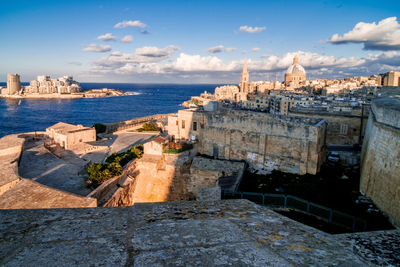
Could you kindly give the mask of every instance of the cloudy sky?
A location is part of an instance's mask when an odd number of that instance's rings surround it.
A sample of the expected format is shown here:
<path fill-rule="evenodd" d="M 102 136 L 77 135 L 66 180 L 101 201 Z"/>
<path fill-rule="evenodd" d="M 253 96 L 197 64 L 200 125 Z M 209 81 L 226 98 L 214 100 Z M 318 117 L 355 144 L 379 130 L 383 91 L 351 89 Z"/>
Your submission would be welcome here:
<path fill-rule="evenodd" d="M 250 80 L 282 80 L 285 69 L 290 65 L 295 54 L 299 55 L 300 62 L 305 68 L 309 78 L 327 77 L 334 78 L 382 73 L 391 70 L 400 70 L 400 1 L 262 1 L 164 1 L 51 1 L 1 1 L 0 15 L 0 81 L 6 81 L 6 73 L 19 73 L 24 81 L 30 81 L 38 75 L 46 74 L 55 77 L 68 74 L 81 82 L 189 83 L 238 83 L 243 60 L 247 58 Z"/>

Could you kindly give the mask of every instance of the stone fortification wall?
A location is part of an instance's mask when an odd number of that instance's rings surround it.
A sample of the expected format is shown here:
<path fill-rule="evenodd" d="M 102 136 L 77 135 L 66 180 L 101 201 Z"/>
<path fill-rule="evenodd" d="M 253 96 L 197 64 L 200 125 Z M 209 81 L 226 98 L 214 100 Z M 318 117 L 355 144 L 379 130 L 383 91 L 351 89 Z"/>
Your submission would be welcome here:
<path fill-rule="evenodd" d="M 190 135 L 196 134 L 199 141 L 198 149 L 200 153 L 222 159 L 243 160 L 247 161 L 252 168 L 263 171 L 269 171 L 274 169 L 286 172 L 302 174 L 308 173 L 313 174 L 317 173 L 325 159 L 325 138 L 326 124 L 324 120 L 279 116 L 258 112 L 234 110 L 223 110 L 218 112 L 192 112 L 194 116 L 184 116 L 192 121 L 187 122 L 189 129 L 195 121 L 198 126 L 196 131 L 191 127 Z"/>
<path fill-rule="evenodd" d="M 175 115 L 172 113 L 170 114 L 160 114 L 149 116 L 123 121 L 110 123 L 105 123 L 103 124 L 107 126 L 106 131 L 108 133 L 112 133 L 118 131 L 124 130 L 150 121 L 155 121 L 165 119 L 169 117 L 167 116 Z"/>
<path fill-rule="evenodd" d="M 1 138 L 0 141 L 0 195 L 1 195 L 14 186 L 21 180 L 18 174 L 18 164 L 19 160 L 22 150 L 24 142 L 24 138 L 21 138 L 16 135 L 9 135 Z"/>
<path fill-rule="evenodd" d="M 133 203 L 175 201 L 194 199 L 194 195 L 188 190 L 188 186 L 190 178 L 189 170 L 191 162 L 197 151 L 194 148 L 193 150 L 184 152 L 177 154 L 167 154 L 163 153 L 161 156 L 151 155 L 144 155 L 141 159 L 137 161 L 137 166 L 136 170 L 138 174 L 135 179 L 132 197 L 133 199 Z"/>
<path fill-rule="evenodd" d="M 239 162 L 223 160 L 210 159 L 202 157 L 195 157 L 192 162 L 190 169 L 190 180 L 188 186 L 188 191 L 192 192 L 197 198 L 200 191 L 205 188 L 214 188 L 215 186 L 219 186 L 225 190 L 230 190 L 234 191 L 238 185 L 243 174 L 246 166 L 245 162 Z"/>
<path fill-rule="evenodd" d="M 96 199 L 88 197 L 83 197 L 45 186 L 29 179 L 21 178 L 18 174 L 18 169 L 19 159 L 21 155 L 26 138 L 32 138 L 38 136 L 34 134 L 17 134 L 4 137 L 0 139 L 0 209 L 32 209 L 55 208 L 71 208 L 96 207 L 97 203 Z"/>
<path fill-rule="evenodd" d="M 360 188 L 366 195 L 371 197 L 375 204 L 392 219 L 395 224 L 400 225 L 400 99 L 398 95 L 397 97 L 386 97 L 374 100 L 371 107 L 371 112 L 368 122 L 361 157 L 361 177 Z"/>
<path fill-rule="evenodd" d="M 360 144 L 365 134 L 365 130 L 368 118 L 366 114 L 363 117 L 355 115 L 349 115 L 337 113 L 329 113 L 327 112 L 323 113 L 301 112 L 295 112 L 291 111 L 290 114 L 291 115 L 310 118 L 319 118 L 327 120 L 327 124 L 326 145 L 347 145 Z"/>

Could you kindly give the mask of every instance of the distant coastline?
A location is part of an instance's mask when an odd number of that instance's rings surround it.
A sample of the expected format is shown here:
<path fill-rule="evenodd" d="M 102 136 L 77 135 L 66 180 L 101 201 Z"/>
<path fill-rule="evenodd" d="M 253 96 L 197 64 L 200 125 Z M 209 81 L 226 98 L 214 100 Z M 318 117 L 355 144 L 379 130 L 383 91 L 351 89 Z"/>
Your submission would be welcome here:
<path fill-rule="evenodd" d="M 0 98 L 19 99 L 65 99 L 88 98 L 92 98 L 109 97 L 116 96 L 135 95 L 135 92 L 125 92 L 120 90 L 114 89 L 105 88 L 101 89 L 92 89 L 84 91 L 77 93 L 64 94 L 54 93 L 44 94 L 36 93 L 20 94 L 8 95 L 4 95 L 0 94 Z"/>

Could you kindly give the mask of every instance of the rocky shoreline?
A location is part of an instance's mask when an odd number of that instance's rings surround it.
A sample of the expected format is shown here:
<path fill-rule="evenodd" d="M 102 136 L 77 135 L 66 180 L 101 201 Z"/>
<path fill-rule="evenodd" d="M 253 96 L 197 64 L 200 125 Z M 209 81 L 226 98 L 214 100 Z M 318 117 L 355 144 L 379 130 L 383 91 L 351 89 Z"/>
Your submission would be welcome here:
<path fill-rule="evenodd" d="M 77 93 L 65 94 L 54 93 L 50 94 L 42 94 L 36 93 L 26 94 L 4 95 L 0 94 L 0 98 L 19 99 L 64 99 L 87 98 L 91 98 L 108 97 L 117 96 L 134 95 L 137 93 L 131 92 L 124 92 L 120 90 L 104 88 L 102 89 L 93 89 Z"/>

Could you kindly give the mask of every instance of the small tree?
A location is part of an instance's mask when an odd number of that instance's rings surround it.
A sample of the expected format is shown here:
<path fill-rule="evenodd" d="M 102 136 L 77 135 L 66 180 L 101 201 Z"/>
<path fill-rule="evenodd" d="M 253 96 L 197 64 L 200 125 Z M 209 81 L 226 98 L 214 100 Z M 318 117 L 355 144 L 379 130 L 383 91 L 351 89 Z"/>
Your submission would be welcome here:
<path fill-rule="evenodd" d="M 98 123 L 97 123 L 92 126 L 95 128 L 96 132 L 96 134 L 103 133 L 105 132 L 107 128 L 106 125 Z"/>
<path fill-rule="evenodd" d="M 135 146 L 130 148 L 130 152 L 134 154 L 136 158 L 141 158 L 144 152 L 143 153 L 144 149 L 143 145 L 137 145 Z"/>

